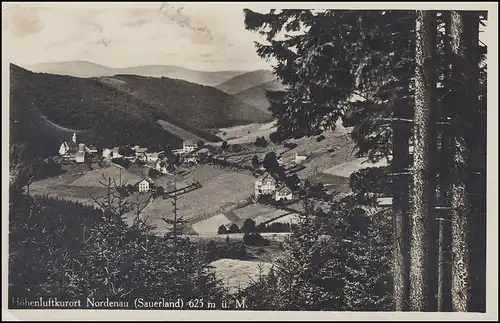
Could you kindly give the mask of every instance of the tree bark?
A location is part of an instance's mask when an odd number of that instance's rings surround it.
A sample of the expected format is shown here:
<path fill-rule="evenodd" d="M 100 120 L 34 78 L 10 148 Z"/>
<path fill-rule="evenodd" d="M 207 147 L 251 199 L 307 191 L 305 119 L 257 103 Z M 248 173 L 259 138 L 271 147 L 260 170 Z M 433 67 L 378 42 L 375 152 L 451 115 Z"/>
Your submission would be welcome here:
<path fill-rule="evenodd" d="M 438 296 L 437 294 L 438 307 L 437 311 L 442 312 L 447 312 L 451 311 L 451 284 L 452 278 L 451 261 L 451 245 L 452 241 L 451 232 L 451 214 L 449 209 L 451 205 L 450 195 L 452 184 L 453 152 L 453 133 L 450 126 L 446 125 L 441 128 L 441 139 L 439 153 L 439 200 L 438 205 L 442 207 L 439 216 L 439 237 L 438 284 Z M 445 24 L 443 39 L 443 95 L 440 113 L 440 119 L 447 122 L 451 119 L 452 105 L 451 107 L 450 96 L 451 58 L 450 29 L 450 11 L 446 11 L 441 13 Z"/>
<path fill-rule="evenodd" d="M 484 222 L 482 212 L 476 212 L 478 217 L 472 221 L 473 206 L 471 196 L 474 185 L 473 170 L 474 163 L 478 157 L 472 153 L 476 152 L 478 142 L 476 130 L 473 125 L 479 116 L 477 112 L 479 102 L 478 97 L 479 66 L 478 45 L 479 22 L 477 14 L 473 12 L 462 12 L 452 11 L 451 16 L 451 27 L 453 62 L 452 68 L 454 114 L 452 119 L 455 143 L 454 148 L 454 184 L 452 190 L 452 240 L 453 260 L 452 303 L 453 311 L 465 312 L 470 310 L 472 299 L 472 282 L 479 283 L 478 278 L 480 274 L 475 268 L 480 267 L 483 272 L 486 266 L 472 266 L 475 256 L 471 251 L 482 253 L 474 247 L 477 243 L 476 238 L 483 239 L 485 234 Z M 473 238 L 474 232 L 483 231 L 482 236 Z M 476 261 L 485 262 L 480 257 Z"/>
<path fill-rule="evenodd" d="M 393 296 L 395 311 L 408 311 L 409 307 L 409 276 L 410 264 L 409 260 L 410 256 L 409 251 L 409 233 L 410 229 L 408 213 L 409 205 L 409 185 L 408 176 L 402 173 L 406 172 L 409 166 L 409 141 L 411 134 L 409 125 L 401 122 L 393 123 L 393 159 L 391 165 L 393 173 L 401 175 L 395 177 L 392 187 L 393 202 L 392 206 L 393 220 Z M 394 111 L 394 117 L 410 118 L 412 114 L 411 108 L 407 98 L 398 105 Z M 405 79 L 404 87 L 409 88 L 409 81 Z"/>
<path fill-rule="evenodd" d="M 436 13 L 431 11 L 417 11 L 416 30 L 416 51 L 415 90 L 415 109 L 413 138 L 414 142 L 413 171 L 411 247 L 410 296 L 411 311 L 435 311 L 435 293 L 434 288 L 438 285 L 432 282 L 437 278 L 435 267 L 437 259 L 435 246 L 436 236 L 436 221 L 434 209 L 435 191 L 434 146 L 436 138 L 435 129 L 436 91 L 436 64 L 435 59 L 437 26 L 436 25 Z"/>

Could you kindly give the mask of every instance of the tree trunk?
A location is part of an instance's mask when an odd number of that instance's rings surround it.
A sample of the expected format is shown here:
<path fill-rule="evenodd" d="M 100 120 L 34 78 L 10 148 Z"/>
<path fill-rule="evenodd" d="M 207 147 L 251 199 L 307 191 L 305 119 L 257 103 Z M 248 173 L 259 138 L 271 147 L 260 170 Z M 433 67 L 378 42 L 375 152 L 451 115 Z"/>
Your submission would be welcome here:
<path fill-rule="evenodd" d="M 468 149 L 474 152 L 471 158 L 472 164 L 469 170 L 468 180 L 466 186 L 472 210 L 473 218 L 471 222 L 471 237 L 469 240 L 471 244 L 470 272 L 471 276 L 471 299 L 468 310 L 476 312 L 485 312 L 486 272 L 486 145 L 486 115 L 485 106 L 480 106 L 479 97 L 479 87 L 480 75 L 479 62 L 480 58 L 479 49 L 479 13 L 474 11 L 465 12 L 466 19 L 465 32 L 467 51 L 466 55 L 468 64 L 467 75 L 468 103 L 468 108 L 473 115 L 472 122 L 474 129 L 469 132 Z"/>
<path fill-rule="evenodd" d="M 478 116 L 477 112 L 478 106 L 478 84 L 479 78 L 478 35 L 479 31 L 477 14 L 473 12 L 462 12 L 452 11 L 451 17 L 452 51 L 453 55 L 452 74 L 452 79 L 454 83 L 453 96 L 453 101 L 455 109 L 452 121 L 453 125 L 455 142 L 454 149 L 455 176 L 452 191 L 452 226 L 453 271 L 452 292 L 452 303 L 453 311 L 465 312 L 470 310 L 472 282 L 478 278 L 479 273 L 474 270 L 475 266 L 471 266 L 475 257 L 471 252 L 472 245 L 478 243 L 472 239 L 472 233 L 480 231 L 477 227 L 484 227 L 485 223 L 481 217 L 472 221 L 471 191 L 474 186 L 473 168 L 476 157 L 472 154 L 476 149 L 478 142 L 474 127 L 470 127 Z M 485 271 L 485 266 L 478 266 Z"/>
<path fill-rule="evenodd" d="M 435 192 L 434 145 L 436 138 L 435 129 L 436 92 L 436 66 L 435 59 L 437 26 L 436 25 L 436 13 L 431 11 L 417 11 L 416 32 L 415 106 L 414 125 L 413 137 L 414 147 L 412 205 L 412 228 L 411 246 L 410 297 L 411 311 L 435 311 L 435 293 L 434 289 L 437 285 L 434 281 L 436 277 L 436 249 L 434 248 L 436 239 L 436 221 L 434 209 Z"/>
<path fill-rule="evenodd" d="M 396 121 L 393 125 L 393 159 L 391 165 L 393 174 L 402 174 L 395 177 L 392 187 L 393 202 L 392 206 L 393 220 L 393 296 L 395 311 L 408 311 L 409 307 L 409 272 L 410 264 L 409 260 L 410 256 L 409 251 L 409 235 L 410 229 L 408 213 L 409 205 L 409 184 L 408 177 L 405 173 L 409 167 L 409 141 L 411 134 L 410 127 L 405 123 Z M 412 117 L 411 107 L 406 97 L 394 111 L 394 118 L 408 119 Z M 407 96 L 409 93 L 409 81 L 404 79 L 405 84 L 403 85 L 408 91 Z"/>
<path fill-rule="evenodd" d="M 451 287 L 452 275 L 451 264 L 452 260 L 451 255 L 451 245 L 452 241 L 451 232 L 451 214 L 449 210 L 451 206 L 450 194 L 452 185 L 453 151 L 453 134 L 449 125 L 444 125 L 440 127 L 441 131 L 441 139 L 439 153 L 439 200 L 438 205 L 442 207 L 439 216 L 439 245 L 438 278 L 438 311 L 443 312 L 447 312 L 451 311 Z M 451 117 L 452 107 L 449 97 L 450 91 L 451 55 L 450 32 L 450 11 L 446 11 L 441 13 L 445 24 L 443 42 L 443 95 L 440 114 L 440 120 L 446 123 L 450 121 Z"/>

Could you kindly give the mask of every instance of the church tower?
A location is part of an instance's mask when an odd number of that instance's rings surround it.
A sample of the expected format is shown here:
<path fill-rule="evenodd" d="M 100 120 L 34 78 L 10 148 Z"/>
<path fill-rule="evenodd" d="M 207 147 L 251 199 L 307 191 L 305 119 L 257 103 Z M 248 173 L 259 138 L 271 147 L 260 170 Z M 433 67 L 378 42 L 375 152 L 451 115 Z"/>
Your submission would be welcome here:
<path fill-rule="evenodd" d="M 74 142 L 76 145 L 77 142 L 76 137 L 76 133 L 74 133 L 72 137 L 73 144 Z"/>

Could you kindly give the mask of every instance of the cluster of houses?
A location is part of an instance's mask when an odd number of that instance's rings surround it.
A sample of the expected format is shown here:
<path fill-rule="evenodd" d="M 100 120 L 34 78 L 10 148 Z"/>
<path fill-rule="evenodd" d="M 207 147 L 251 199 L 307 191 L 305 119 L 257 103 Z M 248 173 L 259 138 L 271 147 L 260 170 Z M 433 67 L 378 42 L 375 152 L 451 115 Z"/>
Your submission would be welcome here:
<path fill-rule="evenodd" d="M 255 182 L 255 188 L 254 193 L 255 199 L 262 195 L 269 195 L 273 196 L 276 201 L 287 200 L 293 200 L 293 193 L 291 189 L 284 184 L 280 184 L 278 180 L 274 176 L 268 172 L 260 176 Z"/>
<path fill-rule="evenodd" d="M 58 152 L 64 161 L 69 162 L 84 163 L 90 160 L 95 160 L 99 155 L 97 148 L 93 146 L 88 146 L 83 143 L 78 143 L 77 140 L 76 133 L 74 133 L 71 140 L 62 142 Z"/>
<path fill-rule="evenodd" d="M 151 152 L 146 148 L 138 146 L 131 147 L 133 154 L 122 155 L 123 152 L 120 147 L 108 148 L 103 148 L 101 155 L 95 146 L 88 146 L 82 143 L 77 142 L 76 132 L 74 133 L 71 140 L 62 142 L 59 149 L 59 153 L 65 162 L 69 162 L 84 163 L 88 161 L 97 161 L 101 156 L 106 160 L 121 158 L 134 162 L 139 160 L 145 163 L 155 163 L 155 169 L 164 174 L 168 173 L 167 170 L 167 164 L 164 157 L 164 152 L 160 151 Z M 174 150 L 173 149 L 172 153 L 181 157 L 181 162 L 188 164 L 196 164 L 198 155 L 209 152 L 207 148 L 198 149 L 197 144 L 191 141 L 183 141 L 183 148 Z"/>

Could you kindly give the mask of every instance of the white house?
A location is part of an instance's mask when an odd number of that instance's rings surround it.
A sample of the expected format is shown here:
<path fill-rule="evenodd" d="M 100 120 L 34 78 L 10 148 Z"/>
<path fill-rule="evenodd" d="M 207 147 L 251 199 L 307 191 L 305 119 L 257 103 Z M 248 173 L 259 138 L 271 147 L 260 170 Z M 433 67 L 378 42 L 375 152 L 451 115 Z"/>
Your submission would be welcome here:
<path fill-rule="evenodd" d="M 183 144 L 183 151 L 184 153 L 188 153 L 193 151 L 197 149 L 197 144 L 191 141 L 184 141 Z"/>
<path fill-rule="evenodd" d="M 144 178 L 136 184 L 138 187 L 138 191 L 141 192 L 148 192 L 150 189 L 150 181 L 145 178 Z"/>
<path fill-rule="evenodd" d="M 275 199 L 276 201 L 285 200 L 292 200 L 293 198 L 293 194 L 290 188 L 289 189 L 286 185 L 282 185 L 277 191 L 276 189 Z"/>
<path fill-rule="evenodd" d="M 308 158 L 308 156 L 306 155 L 300 155 L 296 153 L 295 156 L 294 162 L 297 164 L 299 164 Z"/>
<path fill-rule="evenodd" d="M 69 144 L 67 142 L 63 142 L 60 147 L 59 150 L 59 154 L 62 155 L 66 155 L 70 150 Z"/>
<path fill-rule="evenodd" d="M 255 183 L 255 190 L 254 194 L 256 198 L 257 197 L 262 194 L 272 194 L 275 192 L 276 188 L 277 181 L 268 173 L 265 173 L 265 174 L 258 178 Z"/>
<path fill-rule="evenodd" d="M 80 150 L 76 152 L 75 157 L 75 161 L 78 163 L 84 163 L 85 161 L 85 154 L 86 154 L 85 150 Z"/>

